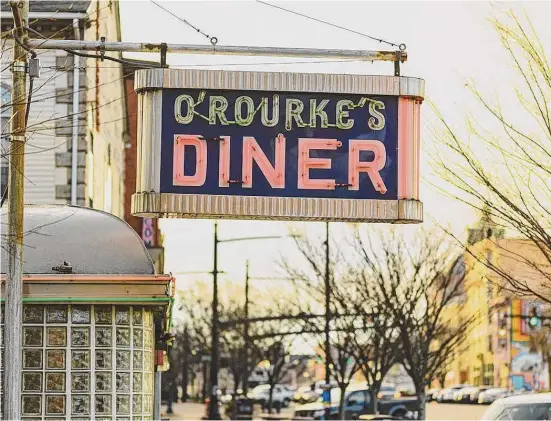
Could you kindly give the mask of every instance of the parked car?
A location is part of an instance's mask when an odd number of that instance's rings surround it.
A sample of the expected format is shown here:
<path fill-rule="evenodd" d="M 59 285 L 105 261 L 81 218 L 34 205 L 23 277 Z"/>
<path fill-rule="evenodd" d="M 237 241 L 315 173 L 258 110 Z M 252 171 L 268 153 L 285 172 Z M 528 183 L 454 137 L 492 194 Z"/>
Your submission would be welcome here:
<path fill-rule="evenodd" d="M 469 386 L 458 390 L 454 393 L 454 401 L 460 403 L 470 403 L 470 395 L 472 391 L 477 388 Z"/>
<path fill-rule="evenodd" d="M 387 399 L 396 398 L 400 397 L 397 392 L 396 388 L 393 386 L 381 386 L 379 391 L 377 394 L 377 398 L 380 400 Z"/>
<path fill-rule="evenodd" d="M 436 400 L 439 393 L 442 389 L 440 388 L 431 388 L 426 392 L 426 396 L 427 402 L 435 401 Z"/>
<path fill-rule="evenodd" d="M 373 405 L 369 389 L 365 387 L 349 388 L 344 395 L 344 399 L 345 419 L 357 419 L 361 415 L 373 414 Z M 377 407 L 379 415 L 388 415 L 400 419 L 404 419 L 418 410 L 416 398 L 403 398 L 401 399 L 394 399 L 382 400 L 378 402 Z M 294 417 L 309 418 L 316 420 L 324 419 L 325 415 L 325 411 L 323 402 L 319 401 L 317 402 L 303 405 L 296 408 L 294 412 Z M 340 399 L 341 394 L 339 389 L 331 389 L 330 419 L 337 419 Z"/>
<path fill-rule="evenodd" d="M 487 386 L 482 386 L 474 387 L 470 394 L 470 400 L 469 398 L 470 403 L 478 403 L 478 400 L 480 393 L 496 387 L 492 385 L 491 386 L 485 385 Z"/>
<path fill-rule="evenodd" d="M 492 388 L 480 393 L 478 399 L 478 403 L 483 404 L 490 404 L 500 398 L 507 397 L 510 393 L 508 389 L 504 388 Z"/>
<path fill-rule="evenodd" d="M 463 388 L 467 387 L 470 385 L 459 384 L 461 385 L 457 385 L 450 388 L 443 389 L 439 394 L 437 398 L 438 403 L 439 402 L 453 402 L 454 400 L 454 393 L 459 390 Z"/>
<path fill-rule="evenodd" d="M 506 420 L 529 420 L 542 421 L 551 419 L 551 393 L 540 393 L 538 394 L 532 394 L 522 395 L 500 398 L 493 402 L 484 414 L 481 420 L 489 421 Z"/>
<path fill-rule="evenodd" d="M 305 386 L 297 389 L 297 392 L 293 395 L 293 400 L 298 403 L 303 404 L 317 401 L 321 395 L 314 390 L 313 391 L 311 386 Z"/>
<path fill-rule="evenodd" d="M 281 407 L 288 407 L 294 395 L 293 391 L 288 388 L 284 385 L 276 384 L 272 395 L 272 403 L 276 408 Z M 252 389 L 248 397 L 254 400 L 255 403 L 259 403 L 263 405 L 267 404 L 269 399 L 270 385 L 266 384 L 262 384 L 264 385 L 259 385 Z"/>

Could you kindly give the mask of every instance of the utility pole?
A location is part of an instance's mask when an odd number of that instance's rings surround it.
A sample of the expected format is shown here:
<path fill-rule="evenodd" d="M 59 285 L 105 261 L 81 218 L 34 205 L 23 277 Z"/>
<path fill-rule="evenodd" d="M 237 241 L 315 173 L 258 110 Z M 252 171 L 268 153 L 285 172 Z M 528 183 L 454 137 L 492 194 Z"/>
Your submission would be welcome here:
<path fill-rule="evenodd" d="M 8 266 L 6 284 L 5 345 L 5 362 L 4 385 L 9 385 L 3 389 L 4 402 L 4 418 L 9 420 L 21 418 L 21 381 L 22 319 L 23 253 L 24 184 L 25 162 L 26 120 L 27 96 L 26 76 L 27 66 L 27 52 L 19 43 L 14 42 L 14 60 L 12 66 L 12 75 L 13 86 L 9 167 L 8 214 L 7 218 L 8 228 L 7 244 Z M 27 31 L 23 28 L 28 26 L 29 0 L 10 1 L 13 13 L 15 30 L 19 39 L 24 44 L 27 40 Z"/>
<path fill-rule="evenodd" d="M 218 395 L 217 397 L 218 381 L 219 338 L 218 315 L 218 232 L 218 223 L 214 222 L 214 246 L 213 269 L 213 289 L 212 312 L 212 335 L 211 358 L 211 371 L 210 375 L 211 381 L 211 393 L 209 407 L 209 420 L 217 420 L 221 419 L 218 406 Z"/>
<path fill-rule="evenodd" d="M 325 379 L 327 390 L 325 394 L 330 403 L 330 388 L 331 372 L 330 363 L 331 359 L 330 338 L 330 321 L 331 317 L 330 310 L 330 265 L 329 222 L 325 222 L 326 229 L 325 252 Z M 329 418 L 330 408 L 327 404 L 326 410 L 327 414 L 327 418 Z"/>
<path fill-rule="evenodd" d="M 249 364 L 249 259 L 246 263 L 245 286 L 245 301 L 244 314 L 245 318 L 244 331 L 244 362 L 245 370 L 243 382 L 243 392 L 246 397 L 248 390 Z"/>

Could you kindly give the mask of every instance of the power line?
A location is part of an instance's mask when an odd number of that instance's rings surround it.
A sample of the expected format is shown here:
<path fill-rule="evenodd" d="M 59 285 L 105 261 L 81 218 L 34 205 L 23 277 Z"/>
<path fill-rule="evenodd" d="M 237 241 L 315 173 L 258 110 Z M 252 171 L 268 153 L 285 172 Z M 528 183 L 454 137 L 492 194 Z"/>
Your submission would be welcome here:
<path fill-rule="evenodd" d="M 374 37 L 364 33 L 344 27 L 339 25 L 310 16 L 273 4 L 260 0 L 256 0 L 258 3 L 275 8 L 280 10 L 312 20 L 324 24 L 358 35 L 368 38 L 372 40 L 392 46 L 398 47 L 402 51 L 406 51 L 406 45 L 402 43 L 400 44 L 393 43 L 380 38 Z"/>
<path fill-rule="evenodd" d="M 187 20 L 177 15 L 164 7 L 158 3 L 154 0 L 150 0 L 153 4 L 160 8 L 174 17 L 187 25 L 192 28 L 197 32 L 201 34 L 211 41 L 210 42 L 214 45 L 216 45 L 218 41 L 218 38 L 207 34 L 197 27 L 195 26 Z"/>

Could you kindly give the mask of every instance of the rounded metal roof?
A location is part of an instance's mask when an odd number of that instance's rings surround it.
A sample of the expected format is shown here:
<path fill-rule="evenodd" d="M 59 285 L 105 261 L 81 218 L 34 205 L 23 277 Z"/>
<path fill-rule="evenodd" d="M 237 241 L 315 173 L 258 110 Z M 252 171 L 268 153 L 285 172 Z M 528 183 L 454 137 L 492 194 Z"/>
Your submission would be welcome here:
<path fill-rule="evenodd" d="M 60 205 L 37 206 L 26 205 L 24 217 L 24 230 L 23 269 L 25 274 L 59 274 L 52 267 L 64 266 L 64 261 L 71 265 L 73 274 L 131 274 L 135 275 L 154 274 L 154 267 L 150 256 L 139 236 L 126 222 L 111 214 L 98 210 L 76 206 Z M 7 229 L 7 210 L 5 206 L 1 211 L 2 222 L 1 235 L 1 272 L 6 274 L 7 268 L 6 235 Z"/>

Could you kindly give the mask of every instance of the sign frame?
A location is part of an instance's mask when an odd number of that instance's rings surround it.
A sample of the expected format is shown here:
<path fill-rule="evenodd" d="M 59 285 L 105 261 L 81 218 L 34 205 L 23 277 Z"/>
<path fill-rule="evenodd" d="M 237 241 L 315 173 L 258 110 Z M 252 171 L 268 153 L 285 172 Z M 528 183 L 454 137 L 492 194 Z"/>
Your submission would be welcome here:
<path fill-rule="evenodd" d="M 405 223 L 419 223 L 423 221 L 423 205 L 419 198 L 420 160 L 420 107 L 424 97 L 425 83 L 423 79 L 399 76 L 301 73 L 257 72 L 166 68 L 137 70 L 135 80 L 135 89 L 138 94 L 138 136 L 136 193 L 132 195 L 132 214 L 141 217 L 154 217 L 248 219 Z M 188 89 L 242 91 L 266 91 L 273 93 L 347 94 L 396 97 L 398 101 L 397 200 L 301 197 L 288 197 L 161 193 L 161 150 L 163 89 Z"/>

